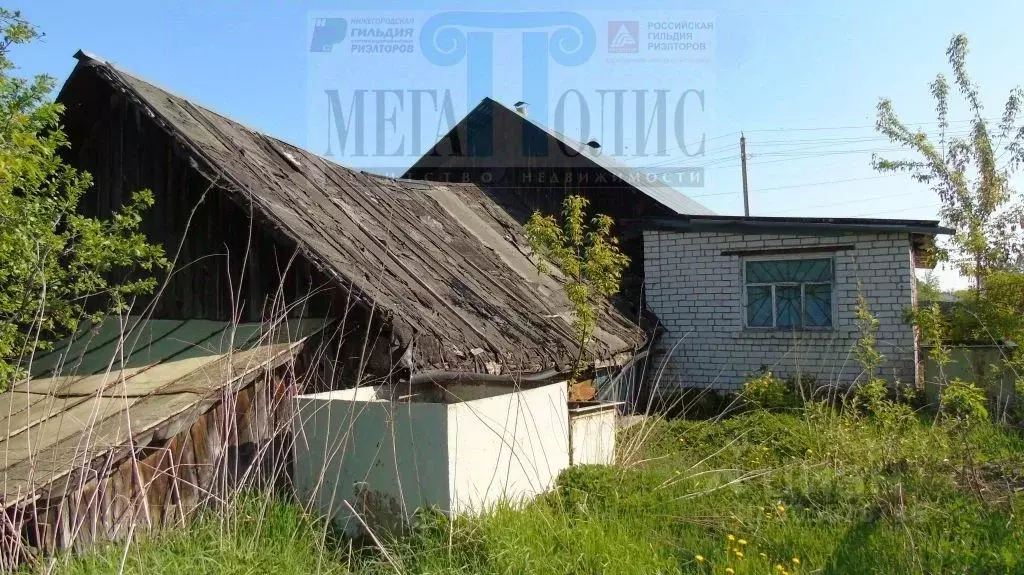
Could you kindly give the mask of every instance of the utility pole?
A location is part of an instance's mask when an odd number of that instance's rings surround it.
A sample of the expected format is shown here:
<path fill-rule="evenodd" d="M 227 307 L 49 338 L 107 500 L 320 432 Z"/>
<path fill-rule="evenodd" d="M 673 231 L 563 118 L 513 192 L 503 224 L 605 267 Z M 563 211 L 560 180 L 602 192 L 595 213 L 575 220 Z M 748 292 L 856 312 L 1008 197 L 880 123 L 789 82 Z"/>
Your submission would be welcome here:
<path fill-rule="evenodd" d="M 749 194 L 747 178 L 747 160 L 745 135 L 741 132 L 740 145 L 741 156 L 742 178 L 743 195 L 744 205 L 744 216 L 750 216 L 749 201 Z"/>

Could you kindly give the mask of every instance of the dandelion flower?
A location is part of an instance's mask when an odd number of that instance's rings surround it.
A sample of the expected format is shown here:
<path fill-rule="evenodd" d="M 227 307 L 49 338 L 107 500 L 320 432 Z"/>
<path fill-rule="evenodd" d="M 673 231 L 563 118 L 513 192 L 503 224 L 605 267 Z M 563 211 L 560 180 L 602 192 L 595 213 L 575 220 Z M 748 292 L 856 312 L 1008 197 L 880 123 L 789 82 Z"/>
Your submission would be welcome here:
<path fill-rule="evenodd" d="M 797 557 L 793 557 L 792 559 L 792 563 L 795 565 L 800 565 L 800 559 Z"/>
<path fill-rule="evenodd" d="M 731 568 L 726 568 L 725 571 L 726 574 L 730 574 L 730 575 L 735 573 L 733 569 Z"/>
<path fill-rule="evenodd" d="M 783 504 L 779 504 L 777 507 L 777 509 L 781 512 L 785 512 L 786 509 L 784 505 Z"/>
<path fill-rule="evenodd" d="M 747 541 L 744 539 L 740 539 L 736 542 L 740 545 L 743 546 L 743 545 L 747 545 Z"/>
<path fill-rule="evenodd" d="M 783 572 L 786 570 L 785 569 L 782 564 L 776 564 L 775 566 L 775 570 L 779 572 Z"/>
<path fill-rule="evenodd" d="M 736 550 L 735 553 L 736 557 L 740 559 L 742 559 L 744 558 L 744 554 L 742 551 Z"/>
<path fill-rule="evenodd" d="M 706 560 L 705 559 L 701 554 L 700 556 L 699 554 L 695 556 L 695 560 L 699 563 L 702 563 Z"/>
<path fill-rule="evenodd" d="M 734 535 L 728 533 L 727 538 L 730 541 L 735 541 L 736 539 Z"/>

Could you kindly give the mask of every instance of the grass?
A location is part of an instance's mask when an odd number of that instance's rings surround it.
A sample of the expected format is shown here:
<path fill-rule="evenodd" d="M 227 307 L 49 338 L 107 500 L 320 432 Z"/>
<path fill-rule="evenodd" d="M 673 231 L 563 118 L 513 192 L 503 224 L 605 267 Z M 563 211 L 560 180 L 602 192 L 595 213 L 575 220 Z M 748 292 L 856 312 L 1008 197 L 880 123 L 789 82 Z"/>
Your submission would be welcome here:
<path fill-rule="evenodd" d="M 620 433 L 623 467 L 576 467 L 561 474 L 556 490 L 521 509 L 500 508 L 483 517 L 449 520 L 437 513 L 423 513 L 413 533 L 387 545 L 390 561 L 374 548 L 355 549 L 329 535 L 323 523 L 307 518 L 298 507 L 275 500 L 244 497 L 222 516 L 204 515 L 190 530 L 176 530 L 129 545 L 113 545 L 76 557 L 60 557 L 48 566 L 55 572 L 80 574 L 118 572 L 123 558 L 125 573 L 390 573 L 399 570 L 405 573 L 723 573 L 869 573 L 1024 573 L 1024 440 L 1017 432 L 983 423 L 966 433 L 918 414 L 895 425 L 891 420 L 841 414 L 823 405 L 780 412 L 750 411 L 719 421 L 658 421 Z"/>

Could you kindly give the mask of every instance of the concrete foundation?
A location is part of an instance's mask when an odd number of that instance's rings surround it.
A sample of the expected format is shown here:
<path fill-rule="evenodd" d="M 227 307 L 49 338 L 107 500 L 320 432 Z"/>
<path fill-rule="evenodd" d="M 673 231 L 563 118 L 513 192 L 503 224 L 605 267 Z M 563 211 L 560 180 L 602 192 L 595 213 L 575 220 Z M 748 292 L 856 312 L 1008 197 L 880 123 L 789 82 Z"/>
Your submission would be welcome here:
<path fill-rule="evenodd" d="M 618 403 L 592 402 L 571 403 L 569 411 L 571 454 L 571 465 L 594 464 L 613 465 L 615 461 L 615 450 L 616 420 Z"/>
<path fill-rule="evenodd" d="M 356 535 L 368 529 L 393 532 L 407 526 L 415 509 L 432 506 L 450 514 L 477 513 L 492 506 L 500 500 L 521 503 L 550 488 L 558 474 L 569 465 L 569 420 L 565 382 L 514 388 L 506 384 L 460 383 L 441 386 L 432 383 L 398 389 L 367 387 L 295 397 L 295 484 L 300 497 L 313 502 L 321 512 L 336 519 L 349 535 Z"/>

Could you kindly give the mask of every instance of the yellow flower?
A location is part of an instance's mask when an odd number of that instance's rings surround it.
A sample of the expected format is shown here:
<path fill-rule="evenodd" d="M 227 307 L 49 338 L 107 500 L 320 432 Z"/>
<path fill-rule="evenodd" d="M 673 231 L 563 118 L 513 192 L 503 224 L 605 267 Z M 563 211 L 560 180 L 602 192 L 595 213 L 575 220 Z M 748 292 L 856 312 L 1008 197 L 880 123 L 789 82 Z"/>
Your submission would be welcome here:
<path fill-rule="evenodd" d="M 737 543 L 742 546 L 745 545 L 747 545 L 747 541 L 744 539 L 739 539 Z"/>
<path fill-rule="evenodd" d="M 792 563 L 795 565 L 799 565 L 800 563 L 800 559 L 797 557 L 793 557 L 792 559 Z"/>
<path fill-rule="evenodd" d="M 784 505 L 783 504 L 779 504 L 777 507 L 778 511 L 783 512 L 785 512 L 786 509 Z"/>
<path fill-rule="evenodd" d="M 702 563 L 706 560 L 705 559 L 701 554 L 700 556 L 699 554 L 695 556 L 695 560 L 699 563 Z"/>
<path fill-rule="evenodd" d="M 734 570 L 731 568 L 726 568 L 725 571 L 726 574 L 734 574 Z"/>
<path fill-rule="evenodd" d="M 780 564 L 776 564 L 775 566 L 775 570 L 779 572 L 784 572 L 785 570 L 785 568 Z"/>
<path fill-rule="evenodd" d="M 736 539 L 734 535 L 728 533 L 727 538 L 730 541 L 735 541 Z"/>
<path fill-rule="evenodd" d="M 744 554 L 742 551 L 736 550 L 735 553 L 736 557 L 740 559 L 742 559 L 744 558 Z"/>

